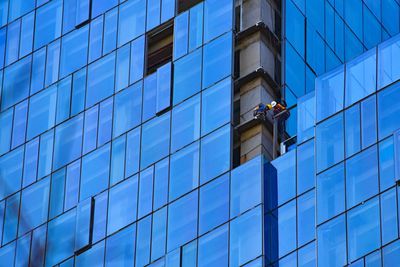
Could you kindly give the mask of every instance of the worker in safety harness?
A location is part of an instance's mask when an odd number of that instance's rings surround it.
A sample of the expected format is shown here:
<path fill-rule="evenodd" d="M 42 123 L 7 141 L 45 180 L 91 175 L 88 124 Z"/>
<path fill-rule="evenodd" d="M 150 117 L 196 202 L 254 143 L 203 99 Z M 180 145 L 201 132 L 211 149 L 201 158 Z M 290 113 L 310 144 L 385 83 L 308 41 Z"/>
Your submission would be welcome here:
<path fill-rule="evenodd" d="M 273 101 L 269 104 L 265 105 L 261 103 L 255 107 L 253 111 L 253 115 L 255 119 L 264 119 L 264 121 L 267 117 L 267 113 L 270 109 L 271 110 L 273 111 L 273 115 L 274 117 L 280 114 L 282 120 L 286 120 L 289 116 L 289 112 L 281 113 L 286 110 L 286 106 L 276 101 Z"/>

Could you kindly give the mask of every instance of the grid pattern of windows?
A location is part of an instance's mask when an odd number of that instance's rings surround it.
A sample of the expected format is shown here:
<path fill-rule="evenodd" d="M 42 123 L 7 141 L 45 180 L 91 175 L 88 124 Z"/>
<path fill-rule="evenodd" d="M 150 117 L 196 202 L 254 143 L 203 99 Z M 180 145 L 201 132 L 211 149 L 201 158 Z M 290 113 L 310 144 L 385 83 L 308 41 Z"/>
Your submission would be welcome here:
<path fill-rule="evenodd" d="M 267 233 L 274 233 L 271 238 L 266 237 L 271 247 L 269 261 L 291 266 L 391 266 L 399 255 L 400 199 L 400 189 L 396 169 L 400 164 L 397 152 L 399 150 L 400 114 L 396 104 L 400 98 L 399 82 L 400 77 L 397 73 L 395 60 L 399 55 L 400 36 L 397 35 L 340 67 L 317 78 L 315 85 L 315 91 L 299 99 L 299 137 L 297 147 L 275 160 L 269 166 L 268 194 L 272 195 L 267 200 Z M 307 113 L 300 116 L 301 111 Z"/>
<path fill-rule="evenodd" d="M 395 0 L 286 0 L 283 3 L 283 14 L 284 32 L 283 36 L 284 48 L 284 68 L 282 88 L 282 93 L 289 107 L 293 108 L 293 113 L 297 112 L 297 99 L 314 90 L 314 82 L 315 78 L 329 71 L 354 58 L 400 32 L 400 2 Z M 293 115 L 287 123 L 286 130 L 290 136 L 296 136 L 296 120 Z M 346 70 L 349 74 L 359 72 L 363 66 L 354 61 L 352 65 Z M 346 100 L 346 106 L 358 100 L 358 94 Z M 350 78 L 347 82 L 356 85 Z M 340 80 L 332 81 L 332 85 Z M 328 112 L 334 107 L 329 106 Z M 360 95 L 363 90 L 359 90 Z"/>
<path fill-rule="evenodd" d="M 202 266 L 241 266 L 246 263 L 257 264 L 263 255 L 261 182 L 263 175 L 263 158 L 259 157 L 231 172 L 232 144 L 233 52 L 234 46 L 233 21 L 234 0 L 214 0 L 194 1 L 195 5 L 188 4 L 182 12 L 176 13 L 182 1 L 166 0 L 6 0 L 0 3 L 0 143 L 0 265 L 69 266 L 191 266 L 195 262 Z M 156 42 L 172 42 L 171 58 L 154 68 L 148 68 L 150 53 L 159 53 Z M 174 32 L 170 38 L 149 41 L 159 30 L 173 26 Z M 242 175 L 252 176 L 248 182 L 241 181 Z"/>

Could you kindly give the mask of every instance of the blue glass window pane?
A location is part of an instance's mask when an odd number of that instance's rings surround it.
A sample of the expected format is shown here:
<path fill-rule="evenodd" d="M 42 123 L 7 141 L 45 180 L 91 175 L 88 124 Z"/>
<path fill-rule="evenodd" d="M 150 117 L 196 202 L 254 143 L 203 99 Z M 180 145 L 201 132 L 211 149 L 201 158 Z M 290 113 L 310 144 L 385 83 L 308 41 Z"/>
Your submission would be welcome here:
<path fill-rule="evenodd" d="M 101 16 L 91 21 L 90 25 L 90 29 L 89 50 L 89 62 L 92 62 L 100 57 L 101 57 L 102 53 L 103 37 L 103 16 Z"/>
<path fill-rule="evenodd" d="M 205 233 L 226 222 L 229 218 L 229 175 L 227 174 L 211 182 L 204 186 L 200 190 L 199 217 L 199 234 Z"/>
<path fill-rule="evenodd" d="M 0 229 L 4 230 L 3 229 L 4 219 L 5 213 L 4 215 L 5 209 L 5 202 L 7 201 L 1 201 L 0 204 Z M 3 233 L 3 231 L 0 231 L 0 239 L 2 239 Z M 1 252 L 0 254 L 1 256 Z"/>
<path fill-rule="evenodd" d="M 143 217 L 152 211 L 153 192 L 154 174 L 154 167 L 152 166 L 147 169 L 141 172 L 139 178 L 140 176 L 139 187 L 139 195 L 138 214 L 138 218 L 142 218 Z"/>
<path fill-rule="evenodd" d="M 168 253 L 165 258 L 165 265 L 169 267 L 180 267 L 181 265 L 181 249 L 179 248 L 177 249 L 175 249 L 175 250 Z"/>
<path fill-rule="evenodd" d="M 363 6 L 363 17 L 364 39 L 364 43 L 367 48 L 372 48 L 381 42 L 382 32 L 381 25 L 376 17 L 369 10 L 366 6 Z"/>
<path fill-rule="evenodd" d="M 197 236 L 197 228 L 198 220 L 197 216 L 198 212 L 198 193 L 199 192 L 195 191 L 185 196 L 174 202 L 168 206 L 168 230 L 167 251 L 171 251 L 176 248 L 191 240 Z"/>
<path fill-rule="evenodd" d="M 197 240 L 195 240 L 191 242 L 182 247 L 182 258 L 181 262 L 182 266 L 196 266 L 197 260 Z"/>
<path fill-rule="evenodd" d="M 71 77 L 68 77 L 63 80 L 59 82 L 58 81 L 57 88 L 58 86 L 57 99 L 57 103 L 56 120 L 56 124 L 58 124 L 68 119 L 70 115 L 71 97 L 71 91 L 72 81 Z"/>
<path fill-rule="evenodd" d="M 383 191 L 388 188 L 395 184 L 395 166 L 394 153 L 395 155 L 394 149 L 393 138 L 389 138 L 382 141 L 379 144 L 379 164 L 380 186 L 380 190 Z"/>
<path fill-rule="evenodd" d="M 170 128 L 170 113 L 167 113 L 150 121 L 143 125 L 142 131 L 141 154 L 141 169 L 142 169 L 157 161 L 161 159 L 169 154 Z M 160 133 L 164 133 L 161 136 Z"/>
<path fill-rule="evenodd" d="M 203 66 L 203 88 L 206 88 L 210 86 L 229 75 L 231 75 L 232 71 L 233 45 L 233 38 L 232 33 L 228 33 L 211 42 L 204 47 Z M 222 2 L 226 2 L 226 0 L 211 0 L 216 3 Z M 230 2 L 232 0 L 227 0 Z M 224 25 L 225 23 L 221 24 Z"/>
<path fill-rule="evenodd" d="M 201 134 L 204 135 L 209 133 L 213 131 L 223 125 L 231 121 L 232 86 L 232 82 L 230 78 L 224 80 L 212 87 L 206 90 L 202 94 L 202 119 L 201 126 L 202 124 Z"/>
<path fill-rule="evenodd" d="M 3 125 L 0 129 L 0 137 L 1 135 L 0 142 L 0 154 L 4 154 L 10 150 L 12 134 L 13 114 L 13 109 L 8 109 L 0 114 L 0 125 Z"/>
<path fill-rule="evenodd" d="M 144 69 L 145 37 L 143 36 L 138 38 L 131 43 L 131 53 L 130 74 L 130 84 L 131 84 L 143 78 Z"/>
<path fill-rule="evenodd" d="M 161 23 L 162 23 L 168 20 L 174 16 L 175 14 L 175 1 L 173 0 L 162 0 L 161 7 Z"/>
<path fill-rule="evenodd" d="M 170 106 L 171 102 L 171 84 L 172 74 L 171 76 L 172 67 L 171 63 L 167 63 L 157 69 L 157 85 L 156 106 L 156 112 L 158 113 L 166 109 Z"/>
<path fill-rule="evenodd" d="M 361 142 L 362 140 L 362 147 L 364 148 L 369 146 L 376 142 L 377 138 L 377 122 L 376 118 L 377 114 L 376 109 L 376 95 L 373 95 L 367 99 L 362 102 L 361 103 L 361 124 L 362 130 L 361 128 L 362 133 L 361 135 L 362 137 Z"/>
<path fill-rule="evenodd" d="M 203 50 L 199 49 L 179 60 L 174 63 L 173 100 L 174 105 L 188 98 L 201 90 L 201 69 L 202 51 Z"/>
<path fill-rule="evenodd" d="M 161 8 L 161 0 L 148 0 L 147 3 L 147 17 L 146 30 L 148 31 L 160 24 Z"/>
<path fill-rule="evenodd" d="M 295 196 L 296 192 L 296 154 L 295 150 L 292 150 L 278 158 L 273 161 L 272 164 L 276 169 L 277 173 L 277 191 L 278 195 L 277 204 L 280 205 L 284 203 Z"/>
<path fill-rule="evenodd" d="M 105 191 L 95 197 L 94 219 L 93 220 L 93 241 L 91 242 L 95 243 L 100 240 L 104 238 L 106 235 L 107 216 L 108 198 L 108 191 Z"/>
<path fill-rule="evenodd" d="M 0 259 L 2 263 L 6 266 L 14 266 L 15 251 L 16 243 L 17 242 L 14 242 L 2 247 L 0 250 Z"/>
<path fill-rule="evenodd" d="M 90 19 L 90 8 L 91 0 L 77 0 L 76 15 L 76 19 L 75 23 L 77 26 L 81 25 Z"/>
<path fill-rule="evenodd" d="M 395 180 L 398 181 L 400 180 L 400 131 L 396 131 L 393 138 L 394 138 L 394 160 L 395 176 Z"/>
<path fill-rule="evenodd" d="M 278 209 L 278 237 L 280 242 L 278 246 L 279 252 L 279 257 L 284 256 L 296 248 L 296 239 L 292 237 L 296 236 L 296 202 L 297 201 L 293 200 Z"/>
<path fill-rule="evenodd" d="M 17 237 L 17 229 L 19 219 L 18 216 L 18 212 L 20 205 L 20 193 L 18 193 L 13 195 L 6 200 L 6 207 L 4 223 L 3 236 L 3 245 L 11 241 Z"/>
<path fill-rule="evenodd" d="M 98 128 L 98 106 L 95 106 L 90 109 L 85 111 L 84 129 L 83 136 L 83 153 L 81 154 L 85 154 L 96 149 L 97 136 Z"/>
<path fill-rule="evenodd" d="M 137 230 L 136 249 L 137 250 L 136 257 L 136 266 L 145 266 L 149 263 L 150 257 L 151 235 L 151 230 L 152 218 L 153 217 L 149 216 L 145 218 L 138 222 L 137 226 Z"/>
<path fill-rule="evenodd" d="M 4 74 L 4 80 L 2 93 L 1 97 L 2 97 L 1 109 L 4 110 L 22 100 L 28 96 L 29 92 L 29 86 L 31 75 L 31 58 L 30 56 L 21 60 L 5 69 Z"/>
<path fill-rule="evenodd" d="M 0 67 L 3 68 L 4 66 L 4 62 L 6 50 L 6 39 L 7 29 L 6 27 L 2 27 L 4 28 L 0 29 Z M 4 2 L 0 2 L 0 5 L 5 2 L 3 1 Z M 1 5 L 0 7 L 1 9 Z"/>
<path fill-rule="evenodd" d="M 382 265 L 381 252 L 380 250 L 375 252 L 374 252 L 365 257 L 365 267 L 372 267 L 376 266 L 377 267 L 381 267 Z"/>
<path fill-rule="evenodd" d="M 88 198 L 78 204 L 76 212 L 77 213 L 76 217 L 75 238 L 75 243 L 74 250 L 79 251 L 86 248 L 91 245 L 92 237 L 92 217 L 94 205 L 94 198 Z"/>
<path fill-rule="evenodd" d="M 119 19 L 118 26 L 119 31 L 118 34 L 118 46 L 121 46 L 129 41 L 134 39 L 144 33 L 145 29 L 146 5 L 146 1 L 136 0 L 130 0 L 120 5 Z"/>
<path fill-rule="evenodd" d="M 53 168 L 57 169 L 73 161 L 78 158 L 81 154 L 82 144 L 83 122 L 83 116 L 82 114 L 66 122 L 57 127 L 55 133 L 55 146 Z"/>
<path fill-rule="evenodd" d="M 364 54 L 348 63 L 346 67 L 346 86 L 345 99 L 346 107 L 356 102 L 372 93 L 376 90 L 376 49 L 372 49 Z"/>
<path fill-rule="evenodd" d="M 257 207 L 230 222 L 230 266 L 235 267 L 240 266 L 245 263 L 261 255 L 262 251 L 262 235 L 258 234 L 262 231 L 262 212 L 260 207 Z"/>
<path fill-rule="evenodd" d="M 16 258 L 14 267 L 15 266 L 23 266 L 27 264 L 30 252 L 31 240 L 31 235 L 29 234 L 26 235 L 18 239 L 17 241 Z"/>
<path fill-rule="evenodd" d="M 198 258 L 198 267 L 207 267 L 228 266 L 228 245 L 229 247 L 228 240 L 229 237 L 228 232 L 228 225 L 225 225 L 211 232 L 204 236 L 199 239 Z"/>
<path fill-rule="evenodd" d="M 118 15 L 117 8 L 115 8 L 105 14 L 104 27 L 104 38 L 103 51 L 103 55 L 104 55 L 110 52 L 116 48 L 117 40 Z"/>
<path fill-rule="evenodd" d="M 115 53 L 113 53 L 99 60 L 92 64 L 88 68 L 88 79 L 86 103 L 86 107 L 89 107 L 99 102 L 104 99 L 113 94 L 114 90 L 115 64 Z"/>
<path fill-rule="evenodd" d="M 136 248 L 135 243 L 136 245 L 136 223 L 130 226 L 112 236 L 108 237 L 106 241 L 106 249 L 105 266 L 110 266 L 114 267 L 121 266 L 134 266 L 134 257 Z"/>
<path fill-rule="evenodd" d="M 153 214 L 153 218 L 151 248 L 151 261 L 152 261 L 159 258 L 164 255 L 165 255 L 166 244 L 167 224 L 167 208 L 164 208 L 154 213 Z"/>
<path fill-rule="evenodd" d="M 126 164 L 126 176 L 128 177 L 138 172 L 139 170 L 140 148 L 140 135 L 141 137 L 140 127 L 131 131 L 127 134 L 126 155 L 126 162 L 129 162 L 129 164 Z"/>
<path fill-rule="evenodd" d="M 398 1 L 393 0 L 382 1 L 382 23 L 391 35 L 394 35 L 399 32 L 399 13 L 400 13 Z"/>
<path fill-rule="evenodd" d="M 286 1 L 286 14 L 285 18 L 286 28 L 286 37 L 290 42 L 296 49 L 300 55 L 304 57 L 305 53 L 305 42 L 304 38 L 305 28 L 305 20 L 304 16 L 300 10 L 296 6 L 292 1 Z"/>
<path fill-rule="evenodd" d="M 168 194 L 169 180 L 169 160 L 168 158 L 164 160 L 159 162 L 155 165 L 155 172 L 154 189 L 153 210 L 157 210 L 158 209 L 167 203 Z"/>
<path fill-rule="evenodd" d="M 169 200 L 171 201 L 177 198 L 190 191 L 198 186 L 199 178 L 199 143 L 197 142 L 179 151 L 171 156 L 170 171 Z"/>
<path fill-rule="evenodd" d="M 346 157 L 349 157 L 356 153 L 360 151 L 361 147 L 361 142 L 360 111 L 360 107 L 359 105 L 355 105 L 345 111 L 345 133 L 346 131 L 345 140 L 345 145 Z"/>
<path fill-rule="evenodd" d="M 20 37 L 20 32 L 21 20 L 17 20 L 17 21 L 10 23 L 7 28 L 7 40 L 5 64 L 8 65 L 18 60 L 19 47 Z"/>
<path fill-rule="evenodd" d="M 115 186 L 110 189 L 109 198 L 109 206 L 107 223 L 107 235 L 111 234 L 115 232 L 136 220 L 137 210 L 138 181 L 137 175 Z"/>
<path fill-rule="evenodd" d="M 344 157 L 344 140 L 343 113 L 341 113 L 318 125 L 316 131 L 316 146 L 317 168 L 317 173 L 341 161 Z"/>
<path fill-rule="evenodd" d="M 44 45 L 46 45 L 61 35 L 62 15 L 62 2 L 63 1 L 59 0 L 49 2 L 36 10 L 36 16 L 35 39 L 34 45 L 35 49 L 42 47 Z"/>
<path fill-rule="evenodd" d="M 231 164 L 231 157 L 230 153 L 231 149 L 231 129 L 230 125 L 227 125 L 222 128 L 214 132 L 201 140 L 201 146 L 200 174 L 200 185 L 223 173 L 229 169 Z"/>
<path fill-rule="evenodd" d="M 298 207 L 298 211 L 297 226 L 298 238 L 297 242 L 299 247 L 309 242 L 315 238 L 315 194 L 314 190 L 298 198 L 298 202 L 297 203 Z"/>
<path fill-rule="evenodd" d="M 0 176 L 1 184 L 3 185 L 0 189 L 0 200 L 7 196 L 17 191 L 21 188 L 23 162 L 24 146 L 16 149 L 1 157 L 0 158 Z"/>
<path fill-rule="evenodd" d="M 400 56 L 400 37 L 394 37 L 378 46 L 378 89 L 382 88 L 399 79 L 400 77 L 400 61 L 394 60 Z"/>
<path fill-rule="evenodd" d="M 262 181 L 263 157 L 257 157 L 234 169 L 231 173 L 231 197 L 230 216 L 231 218 L 235 217 L 256 206 L 261 203 L 262 194 L 261 190 L 262 186 Z M 247 177 L 244 179 L 242 178 Z"/>
<path fill-rule="evenodd" d="M 32 241 L 31 254 L 30 261 L 32 262 L 34 258 L 38 265 L 44 265 L 45 254 L 43 248 L 46 244 L 46 237 L 47 225 L 44 225 L 40 227 L 35 229 L 32 234 Z"/>
<path fill-rule="evenodd" d="M 73 116 L 77 114 L 83 110 L 84 108 L 85 103 L 86 85 L 86 68 L 85 68 L 73 74 L 73 85 L 71 99 L 71 116 Z"/>
<path fill-rule="evenodd" d="M 13 1 L 8 1 L 9 3 L 9 21 L 11 21 L 21 16 L 35 8 L 35 0 L 11 0 Z"/>
<path fill-rule="evenodd" d="M 124 179 L 125 167 L 125 159 L 126 151 L 125 153 L 126 141 L 126 136 L 124 135 L 112 141 L 111 171 L 110 178 L 110 185 L 113 185 L 119 182 Z"/>
<path fill-rule="evenodd" d="M 297 134 L 298 142 L 300 143 L 310 138 L 314 137 L 314 132 L 316 108 L 315 92 L 314 91 L 298 99 L 297 110 L 298 111 L 297 118 Z"/>
<path fill-rule="evenodd" d="M 103 266 L 104 262 L 105 241 L 102 241 L 83 253 L 78 255 L 75 259 L 75 265 L 76 267 L 95 266 Z"/>
<path fill-rule="evenodd" d="M 87 61 L 88 45 L 89 27 L 85 26 L 63 37 L 62 41 L 61 50 L 61 55 L 60 78 L 64 77 L 86 65 Z"/>
<path fill-rule="evenodd" d="M 54 134 L 54 130 L 47 132 L 40 137 L 39 161 L 38 168 L 38 179 L 39 179 L 51 173 L 51 169 L 53 157 L 53 152 Z"/>
<path fill-rule="evenodd" d="M 348 216 L 347 219 L 348 223 L 349 255 L 349 261 L 353 261 L 358 258 L 374 250 L 380 246 L 380 231 L 379 208 L 379 199 L 375 198 L 356 208 L 348 212 Z"/>
<path fill-rule="evenodd" d="M 203 3 L 199 3 L 199 4 L 190 9 L 189 26 L 189 52 L 201 46 L 203 42 Z"/>
<path fill-rule="evenodd" d="M 175 107 L 172 112 L 172 117 L 171 150 L 175 151 L 196 140 L 200 138 L 200 94 L 190 99 Z"/>
<path fill-rule="evenodd" d="M 22 18 L 21 31 L 21 35 L 20 54 L 19 56 L 20 58 L 25 56 L 32 52 L 33 44 L 33 25 L 35 21 L 35 15 L 33 12 L 28 15 Z"/>
<path fill-rule="evenodd" d="M 130 50 L 130 46 L 129 44 L 117 50 L 116 77 L 116 91 L 119 91 L 128 86 L 129 80 L 129 70 Z"/>
<path fill-rule="evenodd" d="M 179 16 L 175 17 L 174 26 L 174 40 L 173 53 L 173 57 L 175 60 L 187 54 L 188 50 L 188 36 L 189 16 L 189 12 L 186 12 L 179 14 Z"/>
<path fill-rule="evenodd" d="M 49 202 L 50 180 L 49 178 L 46 178 L 25 189 L 22 191 L 20 217 L 25 219 L 23 224 L 22 221 L 19 225 L 19 236 L 20 236 L 42 224 L 47 221 L 48 207 Z"/>
<path fill-rule="evenodd" d="M 317 121 L 320 121 L 329 116 L 343 109 L 344 99 L 344 67 L 342 66 L 316 79 L 316 103 L 319 103 L 316 106 L 317 117 Z"/>
<path fill-rule="evenodd" d="M 25 187 L 36 181 L 37 171 L 38 159 L 39 143 L 39 139 L 37 138 L 26 144 L 25 152 L 24 165 L 23 183 L 23 187 Z"/>
<path fill-rule="evenodd" d="M 315 186 L 315 163 L 314 140 L 311 140 L 297 147 L 297 194 L 301 194 Z"/>
<path fill-rule="evenodd" d="M 99 125 L 98 136 L 98 146 L 100 146 L 105 143 L 111 140 L 112 128 L 112 120 L 113 102 L 113 98 L 110 98 L 100 103 Z"/>
<path fill-rule="evenodd" d="M 44 84 L 45 71 L 46 57 L 46 47 L 45 47 L 33 53 L 32 73 L 31 90 L 31 94 L 33 94 L 37 92 L 43 88 Z"/>
<path fill-rule="evenodd" d="M 315 71 L 316 75 L 320 75 L 325 73 L 325 58 L 324 56 L 325 44 L 323 39 L 319 33 L 316 25 L 315 26 L 308 23 L 306 29 L 306 57 L 307 61 L 311 68 Z M 307 22 L 309 22 L 310 17 L 307 17 Z M 318 17 L 322 17 L 319 14 Z M 318 1 L 321 2 L 323 1 Z M 302 34 L 304 33 L 299 33 Z"/>
<path fill-rule="evenodd" d="M 64 203 L 65 181 L 65 168 L 62 169 L 52 174 L 51 179 L 50 203 L 49 215 L 49 219 L 52 219 L 59 215 L 63 212 Z"/>
<path fill-rule="evenodd" d="M 378 162 L 377 147 L 373 146 L 350 159 L 346 163 L 346 189 L 347 193 L 346 197 L 347 207 L 349 208 L 361 202 L 378 193 L 379 184 L 378 179 Z"/>
<path fill-rule="evenodd" d="M 145 121 L 155 116 L 156 115 L 157 93 L 157 73 L 153 73 L 145 78 L 144 80 L 143 99 L 143 105 L 142 120 Z"/>
<path fill-rule="evenodd" d="M 351 29 L 345 23 L 345 32 L 344 36 L 345 40 L 345 61 L 348 61 L 359 55 L 363 53 L 363 48 L 362 44 Z"/>
<path fill-rule="evenodd" d="M 48 226 L 47 243 L 46 264 L 52 266 L 73 255 L 74 251 L 75 232 L 76 218 L 76 210 L 74 209 L 49 222 Z"/>
<path fill-rule="evenodd" d="M 344 211 L 345 207 L 344 165 L 342 163 L 328 170 L 323 173 L 318 175 L 317 180 L 317 222 L 320 223 Z"/>
<path fill-rule="evenodd" d="M 45 86 L 47 86 L 54 83 L 58 80 L 59 70 L 60 49 L 60 39 L 59 39 L 48 45 L 47 50 L 46 70 L 45 79 Z"/>
<path fill-rule="evenodd" d="M 396 104 L 400 102 L 400 83 L 397 83 L 382 91 L 378 95 L 378 122 L 379 128 L 378 126 L 379 140 L 380 140 L 391 134 L 400 127 L 400 120 L 398 119 L 400 115 L 400 106 Z"/>
<path fill-rule="evenodd" d="M 316 266 L 316 246 L 315 242 L 313 242 L 305 246 L 298 251 L 298 267 L 309 267 Z"/>
<path fill-rule="evenodd" d="M 381 200 L 380 204 L 382 223 L 382 244 L 384 245 L 397 238 L 398 234 L 398 228 L 397 223 L 398 217 L 396 212 L 392 212 L 397 209 L 396 202 L 396 189 L 394 188 L 388 191 L 387 191 L 381 195 Z"/>
<path fill-rule="evenodd" d="M 80 199 L 83 200 L 100 192 L 107 188 L 109 183 L 108 179 L 109 175 L 110 149 L 110 145 L 108 144 L 96 150 L 82 158 L 82 165 Z"/>
<path fill-rule="evenodd" d="M 342 216 L 336 218 L 317 228 L 317 235 L 318 245 L 317 250 L 318 266 L 324 266 L 329 267 L 338 266 L 342 266 L 346 265 L 346 231 L 345 218 L 342 214 Z"/>
<path fill-rule="evenodd" d="M 142 92 L 141 83 L 138 83 L 122 91 L 115 96 L 115 107 L 113 119 L 113 136 L 116 137 L 135 127 L 140 124 L 141 120 L 142 110 Z"/>
<path fill-rule="evenodd" d="M 233 8 L 234 4 L 232 0 L 206 0 L 204 10 L 204 35 L 205 43 L 224 33 L 232 29 L 233 25 Z"/>
<path fill-rule="evenodd" d="M 65 198 L 64 206 L 64 210 L 68 210 L 73 207 L 78 203 L 79 193 L 79 185 L 81 169 L 81 165 L 80 160 L 78 160 L 68 166 L 66 172 Z"/>
<path fill-rule="evenodd" d="M 383 248 L 383 266 L 395 266 L 398 262 L 398 260 L 400 256 L 400 241 L 397 241 Z"/>
<path fill-rule="evenodd" d="M 62 31 L 64 34 L 74 29 L 75 27 L 76 17 L 77 7 L 77 3 L 81 0 L 64 0 L 63 13 L 63 29 Z"/>
<path fill-rule="evenodd" d="M 298 253 L 294 252 L 289 255 L 284 257 L 285 258 L 280 259 L 279 262 L 278 266 L 281 267 L 286 267 L 297 266 L 297 254 Z"/>
<path fill-rule="evenodd" d="M 5 0 L 7 1 L 1 1 L 0 4 L 0 27 L 4 26 L 7 22 L 8 9 L 9 1 Z M 31 5 L 33 3 L 32 1 Z"/>
<path fill-rule="evenodd" d="M 118 4 L 118 0 L 92 0 L 92 17 L 95 17 L 99 15 L 100 14 L 104 13 L 104 12 Z"/>

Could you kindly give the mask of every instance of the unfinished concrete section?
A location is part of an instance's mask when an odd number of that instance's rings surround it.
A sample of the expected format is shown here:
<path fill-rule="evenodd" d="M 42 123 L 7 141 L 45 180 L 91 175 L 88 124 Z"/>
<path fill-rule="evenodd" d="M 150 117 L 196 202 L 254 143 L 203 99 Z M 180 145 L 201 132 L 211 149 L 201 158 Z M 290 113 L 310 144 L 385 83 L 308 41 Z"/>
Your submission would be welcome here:
<path fill-rule="evenodd" d="M 234 101 L 235 111 L 235 151 L 237 160 L 236 164 L 241 164 L 251 159 L 260 154 L 264 154 L 267 159 L 271 160 L 274 154 L 273 149 L 273 125 L 272 118 L 265 122 L 253 119 L 253 110 L 259 103 L 269 103 L 273 100 L 280 99 L 280 75 L 281 71 L 280 44 L 280 1 L 276 0 L 236 0 L 236 16 L 235 83 Z"/>

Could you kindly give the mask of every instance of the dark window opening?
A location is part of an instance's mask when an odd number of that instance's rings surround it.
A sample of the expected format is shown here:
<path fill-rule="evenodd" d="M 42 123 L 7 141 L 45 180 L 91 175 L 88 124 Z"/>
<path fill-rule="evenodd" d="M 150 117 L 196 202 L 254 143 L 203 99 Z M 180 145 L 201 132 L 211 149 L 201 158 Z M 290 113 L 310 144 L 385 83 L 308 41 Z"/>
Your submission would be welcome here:
<path fill-rule="evenodd" d="M 160 67 L 169 62 L 172 61 L 173 47 L 173 23 L 168 23 L 157 28 L 151 32 L 147 36 L 147 44 L 146 73 L 150 74 L 156 71 Z"/>
<path fill-rule="evenodd" d="M 178 0 L 178 14 L 183 12 L 189 9 L 202 1 L 203 0 Z"/>

